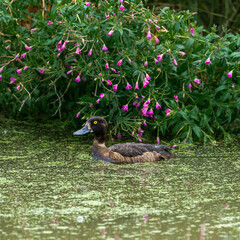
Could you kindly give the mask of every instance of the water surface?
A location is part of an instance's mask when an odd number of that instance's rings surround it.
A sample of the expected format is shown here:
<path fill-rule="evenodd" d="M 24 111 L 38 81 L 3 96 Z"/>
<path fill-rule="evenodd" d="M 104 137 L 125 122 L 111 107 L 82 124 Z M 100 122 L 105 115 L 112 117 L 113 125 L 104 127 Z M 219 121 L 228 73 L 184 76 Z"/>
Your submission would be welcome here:
<path fill-rule="evenodd" d="M 0 239 L 166 239 L 170 240 L 181 239 L 240 239 L 240 145 L 197 146 L 181 146 L 174 152 L 182 157 L 165 162 L 137 164 L 120 166 L 106 163 L 92 159 L 89 150 L 92 142 L 91 138 L 82 137 L 72 137 L 70 133 L 51 124 L 42 124 L 11 121 L 1 119 L 0 124 Z"/>

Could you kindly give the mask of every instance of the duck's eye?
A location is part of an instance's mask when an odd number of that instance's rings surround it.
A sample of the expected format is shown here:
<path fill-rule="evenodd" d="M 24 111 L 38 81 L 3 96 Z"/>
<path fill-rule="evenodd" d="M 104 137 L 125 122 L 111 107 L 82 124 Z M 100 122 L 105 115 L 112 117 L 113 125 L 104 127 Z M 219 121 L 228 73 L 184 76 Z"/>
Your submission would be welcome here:
<path fill-rule="evenodd" d="M 97 121 L 94 121 L 93 124 L 97 124 Z"/>

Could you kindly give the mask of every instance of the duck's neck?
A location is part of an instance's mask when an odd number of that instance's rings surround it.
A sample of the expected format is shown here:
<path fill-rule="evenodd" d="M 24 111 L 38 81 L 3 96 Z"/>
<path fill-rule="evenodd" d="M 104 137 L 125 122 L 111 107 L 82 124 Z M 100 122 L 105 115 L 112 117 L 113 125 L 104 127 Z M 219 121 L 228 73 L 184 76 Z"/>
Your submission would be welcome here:
<path fill-rule="evenodd" d="M 106 135 L 95 135 L 93 145 L 98 145 L 99 146 L 106 147 L 105 144 Z"/>
<path fill-rule="evenodd" d="M 99 137 L 95 135 L 93 144 L 91 150 L 95 158 L 100 159 L 104 159 L 109 157 L 109 152 L 110 150 L 106 147 L 105 142 L 105 137 Z"/>

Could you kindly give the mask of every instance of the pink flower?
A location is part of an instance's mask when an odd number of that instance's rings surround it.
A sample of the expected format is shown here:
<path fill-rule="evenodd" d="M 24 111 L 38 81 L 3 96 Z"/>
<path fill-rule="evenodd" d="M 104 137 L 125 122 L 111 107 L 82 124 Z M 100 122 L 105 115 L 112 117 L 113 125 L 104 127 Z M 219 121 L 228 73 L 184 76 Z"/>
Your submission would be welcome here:
<path fill-rule="evenodd" d="M 80 114 L 80 112 L 76 114 L 76 118 L 78 118 Z"/>
<path fill-rule="evenodd" d="M 146 80 L 150 80 L 151 78 L 147 73 L 146 76 Z"/>
<path fill-rule="evenodd" d="M 178 96 L 176 95 L 174 95 L 174 97 L 176 101 L 177 103 L 178 101 Z"/>
<path fill-rule="evenodd" d="M 142 142 L 142 139 L 139 138 L 138 141 L 141 142 Z"/>
<path fill-rule="evenodd" d="M 147 109 L 148 108 L 144 107 L 140 110 L 142 111 L 142 116 L 147 116 Z"/>
<path fill-rule="evenodd" d="M 108 36 L 111 36 L 113 34 L 114 30 L 112 29 L 113 30 L 109 31 Z"/>
<path fill-rule="evenodd" d="M 135 101 L 134 103 L 133 101 L 133 106 L 135 106 L 135 108 L 138 104 L 139 103 Z"/>
<path fill-rule="evenodd" d="M 149 30 L 148 33 L 146 37 L 147 39 L 151 39 L 151 32 Z"/>
<path fill-rule="evenodd" d="M 73 71 L 71 70 L 67 72 L 67 75 L 71 73 Z"/>
<path fill-rule="evenodd" d="M 135 87 L 135 89 L 139 89 L 138 82 L 136 82 Z"/>
<path fill-rule="evenodd" d="M 155 107 L 156 107 L 157 110 L 161 108 L 161 105 L 157 102 Z"/>
<path fill-rule="evenodd" d="M 158 54 L 157 59 L 160 61 L 162 61 L 163 57 L 163 54 L 159 55 Z"/>
<path fill-rule="evenodd" d="M 6 48 L 8 51 L 10 48 L 9 44 Z"/>
<path fill-rule="evenodd" d="M 175 148 L 178 146 L 176 145 L 171 146 L 174 148 Z"/>
<path fill-rule="evenodd" d="M 154 115 L 154 113 L 152 109 L 151 109 L 147 111 L 147 115 L 150 117 L 154 117 L 151 115 Z"/>
<path fill-rule="evenodd" d="M 96 103 L 99 103 L 100 101 L 100 99 L 98 99 L 97 98 Z"/>
<path fill-rule="evenodd" d="M 3 68 L 0 68 L 0 74 L 3 70 Z"/>
<path fill-rule="evenodd" d="M 149 98 L 143 105 L 144 108 L 147 108 L 151 101 L 150 100 Z"/>
<path fill-rule="evenodd" d="M 107 81 L 107 85 L 112 85 L 112 81 L 108 80 Z"/>
<path fill-rule="evenodd" d="M 88 54 L 88 56 L 91 56 L 92 54 L 92 50 L 91 48 Z"/>
<path fill-rule="evenodd" d="M 142 123 L 145 125 L 143 126 L 147 126 L 147 123 L 146 122 Z"/>
<path fill-rule="evenodd" d="M 113 68 L 110 69 L 115 73 L 118 72 Z"/>
<path fill-rule="evenodd" d="M 99 98 L 103 98 L 104 97 L 104 93 L 100 93 Z"/>
<path fill-rule="evenodd" d="M 24 59 L 26 55 L 26 53 L 23 53 L 20 57 L 20 59 Z"/>
<path fill-rule="evenodd" d="M 128 111 L 128 105 L 123 105 L 122 108 L 123 111 Z"/>
<path fill-rule="evenodd" d="M 194 82 L 198 85 L 202 84 L 201 83 L 201 81 L 200 80 L 196 78 L 195 80 L 194 78 Z"/>
<path fill-rule="evenodd" d="M 119 141 L 121 138 L 122 137 L 120 133 L 119 132 L 116 136 L 117 140 Z M 112 141 L 114 141 L 113 138 Z"/>
<path fill-rule="evenodd" d="M 17 74 L 21 74 L 22 70 L 20 69 L 18 69 L 16 70 Z"/>
<path fill-rule="evenodd" d="M 0 81 L 2 81 L 2 75 L 0 75 Z"/>
<path fill-rule="evenodd" d="M 230 79 L 232 76 L 232 72 L 234 71 L 230 71 L 227 75 Z"/>
<path fill-rule="evenodd" d="M 174 60 L 174 65 L 177 66 L 178 64 L 175 58 Z"/>
<path fill-rule="evenodd" d="M 194 33 L 195 29 L 193 28 L 191 28 L 190 31 L 192 34 Z"/>
<path fill-rule="evenodd" d="M 232 84 L 231 87 L 234 88 L 235 88 L 235 84 Z"/>
<path fill-rule="evenodd" d="M 208 58 L 205 62 L 206 66 L 207 65 L 211 64 L 210 58 Z"/>
<path fill-rule="evenodd" d="M 19 85 L 15 88 L 18 90 L 20 90 L 20 86 Z"/>
<path fill-rule="evenodd" d="M 29 66 L 24 66 L 23 70 L 26 70 L 28 67 Z"/>
<path fill-rule="evenodd" d="M 178 52 L 183 56 L 187 53 L 180 51 Z"/>
<path fill-rule="evenodd" d="M 114 85 L 113 86 L 113 90 L 116 91 L 117 91 L 117 89 L 118 85 L 116 84 Z"/>
<path fill-rule="evenodd" d="M 77 54 L 81 54 L 80 48 L 77 48 L 75 53 Z"/>
<path fill-rule="evenodd" d="M 17 80 L 15 78 L 11 77 L 10 79 L 10 83 L 8 84 L 11 84 L 15 82 Z"/>
<path fill-rule="evenodd" d="M 120 3 L 123 3 L 123 0 L 119 0 Z"/>
<path fill-rule="evenodd" d="M 122 59 L 118 61 L 117 64 L 118 65 L 122 65 Z"/>
<path fill-rule="evenodd" d="M 192 84 L 190 82 L 189 85 L 188 84 L 187 88 L 191 88 L 192 86 Z"/>
<path fill-rule="evenodd" d="M 42 70 L 41 68 L 40 73 L 43 74 L 44 72 L 43 68 Z"/>
<path fill-rule="evenodd" d="M 119 10 L 124 11 L 125 9 L 125 7 L 123 5 L 122 3 L 119 9 Z"/>
<path fill-rule="evenodd" d="M 155 36 L 155 40 L 157 44 L 160 42 L 158 38 Z"/>
<path fill-rule="evenodd" d="M 159 62 L 155 57 L 154 62 L 155 60 L 155 64 L 157 64 Z"/>
<path fill-rule="evenodd" d="M 27 50 L 31 50 L 33 48 L 30 46 L 25 45 L 25 49 Z"/>
<path fill-rule="evenodd" d="M 133 89 L 132 88 L 132 87 L 128 82 L 127 85 L 125 88 L 127 90 Z"/>
<path fill-rule="evenodd" d="M 168 107 L 166 110 L 166 113 L 170 113 L 171 111 Z"/>
<path fill-rule="evenodd" d="M 156 29 L 159 30 L 160 30 L 160 28 L 157 24 L 156 26 Z"/>
<path fill-rule="evenodd" d="M 110 64 L 106 63 L 105 68 L 108 69 L 109 69 L 109 65 Z"/>
<path fill-rule="evenodd" d="M 92 102 L 90 105 L 89 103 L 89 107 L 92 108 L 93 106 Z"/>
<path fill-rule="evenodd" d="M 146 78 L 143 83 L 143 87 L 146 87 L 149 83 L 149 82 Z"/>
<path fill-rule="evenodd" d="M 146 61 L 144 64 L 145 68 L 146 67 L 148 66 L 148 62 Z"/>
<path fill-rule="evenodd" d="M 76 82 L 80 82 L 81 81 L 80 76 L 76 76 L 78 77 L 76 78 L 75 79 Z"/>
<path fill-rule="evenodd" d="M 158 136 L 157 139 L 157 143 L 160 143 L 160 140 Z"/>
<path fill-rule="evenodd" d="M 85 2 L 85 5 L 88 6 L 92 3 L 90 2 Z"/>
<path fill-rule="evenodd" d="M 109 15 L 108 16 L 107 14 L 106 19 L 109 19 Z"/>
<path fill-rule="evenodd" d="M 37 30 L 35 29 L 32 29 L 30 30 L 32 34 L 34 32 Z"/>
<path fill-rule="evenodd" d="M 108 49 L 105 44 L 104 44 L 102 48 L 103 51 L 107 51 Z"/>
<path fill-rule="evenodd" d="M 54 23 L 52 21 L 48 21 L 48 25 L 50 25 Z"/>

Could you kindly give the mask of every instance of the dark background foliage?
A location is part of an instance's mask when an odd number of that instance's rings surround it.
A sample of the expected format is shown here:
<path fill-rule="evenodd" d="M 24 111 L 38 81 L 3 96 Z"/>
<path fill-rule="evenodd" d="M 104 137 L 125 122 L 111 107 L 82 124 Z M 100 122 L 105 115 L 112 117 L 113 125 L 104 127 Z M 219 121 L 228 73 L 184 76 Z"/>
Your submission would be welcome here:
<path fill-rule="evenodd" d="M 199 24 L 204 26 L 206 28 L 210 29 L 214 25 L 216 25 L 220 35 L 223 35 L 222 26 L 231 29 L 232 32 L 239 32 L 240 12 L 240 0 L 160 0 L 162 1 L 156 0 L 146 0 L 145 3 L 149 8 L 153 9 L 153 11 L 157 13 L 161 11 L 161 9 L 165 7 L 169 7 L 177 11 L 185 10 L 189 10 L 193 12 L 198 12 L 197 19 Z"/>
<path fill-rule="evenodd" d="M 154 10 L 155 14 L 142 7 L 141 1 L 134 1 L 123 2 L 126 8 L 125 12 L 119 11 L 120 2 L 116 1 L 94 1 L 92 5 L 87 6 L 82 2 L 77 3 L 68 0 L 62 1 L 23 0 L 21 1 L 4 1 L 0 3 L 1 30 L 0 43 L 0 68 L 3 68 L 0 86 L 0 105 L 4 113 L 9 116 L 36 119 L 60 118 L 69 124 L 75 124 L 74 120 L 76 115 L 81 117 L 83 123 L 90 116 L 97 115 L 106 117 L 110 125 L 110 135 L 114 136 L 118 133 L 131 135 L 133 133 L 136 138 L 142 139 L 142 131 L 145 136 L 164 139 L 173 138 L 177 141 L 213 141 L 217 139 L 234 139 L 239 133 L 239 82 L 240 38 L 238 33 L 234 34 L 227 29 L 216 26 L 205 30 L 194 18 L 202 14 L 195 15 L 188 11 L 176 12 L 166 8 Z M 155 118 L 142 116 L 141 111 L 143 104 L 148 98 L 152 101 L 147 110 L 153 109 Z M 142 87 L 138 92 L 133 89 L 137 80 L 141 86 L 147 74 L 151 76 L 150 84 L 146 88 Z M 111 86 L 106 85 L 107 78 L 119 84 L 117 92 L 113 91 Z M 56 46 L 60 43 L 66 42 L 67 47 L 57 56 Z M 106 62 L 122 73 L 118 74 L 104 68 Z M 164 54 L 163 60 L 156 64 L 154 59 L 159 54 Z M 138 101 L 140 108 L 132 107 L 137 93 L 139 97 Z M 84 53 L 76 56 L 77 42 Z M 18 76 L 16 69 L 23 69 L 25 65 L 29 67 Z M 162 105 L 162 110 L 156 110 L 154 105 L 158 102 Z M 101 92 L 105 94 L 98 105 L 96 102 Z M 146 34 L 151 29 L 152 40 L 146 39 Z M 132 90 L 124 90 L 128 82 L 133 86 Z M 106 34 L 113 28 L 115 33 L 109 38 Z M 209 66 L 204 63 L 209 56 L 212 62 Z M 20 59 L 16 55 L 25 53 L 27 57 Z M 104 43 L 108 48 L 108 52 L 101 51 Z M 122 106 L 128 104 L 129 111 L 123 111 Z M 233 78 L 228 78 L 227 73 L 233 70 Z M 17 79 L 13 84 L 9 84 L 10 77 Z M 166 117 L 166 109 L 171 109 L 171 115 Z M 124 59 L 121 67 L 116 64 L 120 59 Z M 201 85 L 194 83 L 195 78 L 200 79 Z M 81 82 L 73 81 L 81 74 Z M 88 57 L 88 52 L 92 47 L 93 55 Z M 154 37 L 159 37 L 159 44 L 155 42 Z M 149 63 L 148 68 L 144 67 L 145 60 Z M 156 24 L 161 26 L 161 30 L 156 30 Z M 180 51 L 184 51 L 187 55 L 181 56 Z M 174 95 L 179 97 L 179 101 L 174 100 Z M 194 29 L 194 35 L 190 34 L 190 29 Z M 33 47 L 26 51 L 26 45 Z M 174 63 L 174 59 L 179 63 L 177 67 Z M 188 84 L 192 84 L 192 88 L 187 88 Z M 111 15 L 109 19 L 105 19 L 107 15 Z M 34 33 L 29 31 L 35 29 Z M 52 20 L 52 24 L 47 23 Z M 150 23 L 149 19 L 154 21 Z"/>

